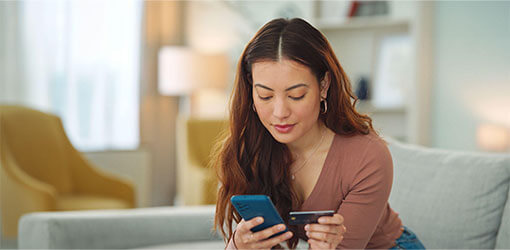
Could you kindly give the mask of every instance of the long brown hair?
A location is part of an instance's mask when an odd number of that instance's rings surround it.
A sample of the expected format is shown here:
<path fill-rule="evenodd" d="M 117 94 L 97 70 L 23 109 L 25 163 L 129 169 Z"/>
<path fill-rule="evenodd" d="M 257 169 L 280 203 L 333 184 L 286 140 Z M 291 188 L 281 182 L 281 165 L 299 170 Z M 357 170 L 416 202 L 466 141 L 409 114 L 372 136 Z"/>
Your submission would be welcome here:
<path fill-rule="evenodd" d="M 217 149 L 215 165 L 220 185 L 216 207 L 215 228 L 219 228 L 227 241 L 231 239 L 233 221 L 239 223 L 242 219 L 230 203 L 230 199 L 233 195 L 246 194 L 264 194 L 270 197 L 284 221 L 288 223 L 288 213 L 294 209 L 298 209 L 302 202 L 294 189 L 290 179 L 289 168 L 293 162 L 293 158 L 287 146 L 275 140 L 263 125 L 253 109 L 251 66 L 256 62 L 264 60 L 278 61 L 285 58 L 295 61 L 309 67 L 319 82 L 325 76 L 326 72 L 330 72 L 330 85 L 327 97 L 327 111 L 319 117 L 326 126 L 336 133 L 344 135 L 367 134 L 374 130 L 370 117 L 356 113 L 355 106 L 357 99 L 352 92 L 350 82 L 326 38 L 316 29 L 304 20 L 297 18 L 289 20 L 280 18 L 270 21 L 259 30 L 246 46 L 238 62 L 234 88 L 230 100 L 230 129 L 221 144 Z M 295 232 L 293 237 L 286 243 L 291 249 L 296 247 L 298 240 Z"/>

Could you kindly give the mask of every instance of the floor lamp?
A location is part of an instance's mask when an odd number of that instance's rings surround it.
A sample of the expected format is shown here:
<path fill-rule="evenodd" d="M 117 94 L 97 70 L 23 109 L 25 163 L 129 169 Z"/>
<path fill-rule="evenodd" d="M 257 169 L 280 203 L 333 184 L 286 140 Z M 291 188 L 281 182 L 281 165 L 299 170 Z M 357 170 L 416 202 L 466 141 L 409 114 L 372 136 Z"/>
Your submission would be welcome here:
<path fill-rule="evenodd" d="M 160 49 L 158 57 L 158 90 L 161 95 L 179 97 L 179 113 L 189 115 L 211 113 L 215 103 L 211 103 L 222 98 L 226 99 L 228 95 L 220 93 L 225 93 L 228 82 L 229 65 L 227 56 L 224 54 L 206 54 L 197 52 L 188 47 L 178 46 L 165 46 Z M 204 111 L 204 101 L 209 100 L 207 111 Z M 213 112 L 224 112 L 225 110 L 217 110 Z"/>

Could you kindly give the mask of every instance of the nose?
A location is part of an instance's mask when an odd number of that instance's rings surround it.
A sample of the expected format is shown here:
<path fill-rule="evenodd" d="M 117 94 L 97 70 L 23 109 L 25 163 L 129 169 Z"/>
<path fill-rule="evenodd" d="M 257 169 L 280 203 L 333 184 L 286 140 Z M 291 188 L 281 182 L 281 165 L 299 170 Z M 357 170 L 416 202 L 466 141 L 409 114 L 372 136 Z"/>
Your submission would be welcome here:
<path fill-rule="evenodd" d="M 276 118 L 280 119 L 284 119 L 290 116 L 291 111 L 287 102 L 284 100 L 280 98 L 278 98 L 274 103 L 273 110 L 273 114 Z"/>

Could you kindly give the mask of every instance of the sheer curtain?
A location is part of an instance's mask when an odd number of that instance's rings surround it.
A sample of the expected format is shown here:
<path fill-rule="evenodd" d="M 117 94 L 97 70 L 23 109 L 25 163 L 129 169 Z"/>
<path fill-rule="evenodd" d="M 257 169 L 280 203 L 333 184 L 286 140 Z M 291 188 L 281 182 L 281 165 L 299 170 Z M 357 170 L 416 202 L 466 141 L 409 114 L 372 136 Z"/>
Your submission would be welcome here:
<path fill-rule="evenodd" d="M 139 146 L 139 97 L 142 2 L 134 0 L 82 1 L 54 0 L 50 1 L 17 1 L 17 30 L 7 32 L 17 33 L 17 53 L 13 53 L 21 63 L 15 68 L 24 76 L 5 78 L 1 89 L 5 92 L 14 91 L 11 95 L 4 93 L 0 96 L 0 102 L 21 104 L 57 114 L 62 118 L 66 132 L 73 144 L 81 150 L 134 149 Z"/>

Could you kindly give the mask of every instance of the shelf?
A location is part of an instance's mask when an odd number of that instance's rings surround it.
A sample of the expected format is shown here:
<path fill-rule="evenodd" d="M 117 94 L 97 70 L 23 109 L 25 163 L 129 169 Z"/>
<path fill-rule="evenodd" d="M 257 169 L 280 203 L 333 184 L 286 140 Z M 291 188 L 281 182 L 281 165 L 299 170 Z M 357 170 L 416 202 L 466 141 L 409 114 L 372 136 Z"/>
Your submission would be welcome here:
<path fill-rule="evenodd" d="M 323 31 L 328 30 L 350 30 L 355 29 L 394 28 L 402 28 L 407 29 L 410 25 L 410 21 L 406 19 L 398 19 L 385 16 L 375 16 L 373 17 L 355 17 L 344 20 L 338 20 L 318 19 L 316 23 L 318 28 Z"/>
<path fill-rule="evenodd" d="M 406 141 L 408 136 L 407 131 L 408 126 L 407 119 L 408 116 L 404 107 L 386 108 L 382 108 L 374 107 L 371 103 L 363 101 L 356 105 L 356 110 L 362 114 L 367 114 L 371 118 L 374 129 L 383 135 L 398 138 L 403 141 Z"/>
<path fill-rule="evenodd" d="M 377 114 L 404 114 L 406 113 L 406 109 L 404 106 L 400 107 L 396 107 L 386 108 L 375 107 L 372 103 L 365 101 L 359 101 L 356 105 L 356 109 L 357 111 L 362 113 Z"/>

